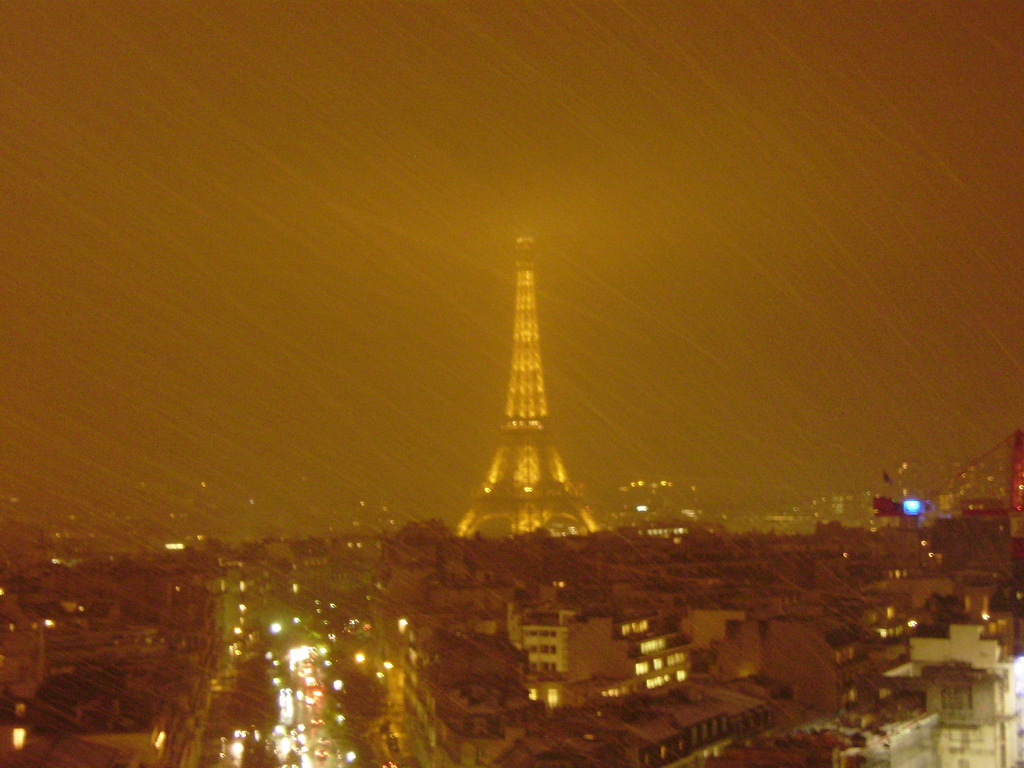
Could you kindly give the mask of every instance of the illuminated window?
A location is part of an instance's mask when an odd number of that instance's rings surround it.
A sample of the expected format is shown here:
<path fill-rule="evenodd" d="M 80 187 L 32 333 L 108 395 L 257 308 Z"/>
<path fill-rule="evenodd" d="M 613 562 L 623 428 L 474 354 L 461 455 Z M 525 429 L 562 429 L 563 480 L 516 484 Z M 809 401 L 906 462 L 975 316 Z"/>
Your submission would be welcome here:
<path fill-rule="evenodd" d="M 665 638 L 657 638 L 645 641 L 640 644 L 640 652 L 645 655 L 651 653 L 662 650 L 666 647 L 667 642 Z"/>
<path fill-rule="evenodd" d="M 636 663 L 635 667 L 635 671 L 636 675 L 643 675 L 649 672 L 650 668 L 649 662 L 645 661 Z"/>
<path fill-rule="evenodd" d="M 621 634 L 625 636 L 638 633 L 646 632 L 649 627 L 649 622 L 646 618 L 642 620 L 625 623 L 621 626 Z"/>

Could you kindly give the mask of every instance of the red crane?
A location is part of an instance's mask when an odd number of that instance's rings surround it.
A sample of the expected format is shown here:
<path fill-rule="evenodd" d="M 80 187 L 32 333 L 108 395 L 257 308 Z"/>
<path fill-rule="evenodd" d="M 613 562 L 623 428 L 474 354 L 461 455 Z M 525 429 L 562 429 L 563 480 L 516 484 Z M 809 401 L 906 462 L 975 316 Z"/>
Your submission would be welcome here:
<path fill-rule="evenodd" d="M 1012 555 L 1016 572 L 1024 573 L 1024 526 L 1024 431 L 1018 429 L 1013 436 L 1013 446 L 1011 455 L 1010 490 L 1010 505 L 1009 509 Z"/>

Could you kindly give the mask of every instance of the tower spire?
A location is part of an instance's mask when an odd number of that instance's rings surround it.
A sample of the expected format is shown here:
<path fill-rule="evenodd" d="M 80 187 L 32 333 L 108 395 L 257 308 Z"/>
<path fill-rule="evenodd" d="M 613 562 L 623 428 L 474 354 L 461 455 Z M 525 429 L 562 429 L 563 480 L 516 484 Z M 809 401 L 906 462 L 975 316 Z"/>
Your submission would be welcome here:
<path fill-rule="evenodd" d="M 530 237 L 520 237 L 516 244 L 516 285 L 512 359 L 505 413 L 506 420 L 502 427 L 500 444 L 484 481 L 474 495 L 472 506 L 459 523 L 457 533 L 461 536 L 472 536 L 486 523 L 497 519 L 507 521 L 512 533 L 523 533 L 549 527 L 553 520 L 560 518 L 586 531 L 596 530 L 597 526 L 567 477 L 560 455 L 551 441 L 546 422 L 548 413 L 541 360 L 537 314 L 534 243 Z"/>
<path fill-rule="evenodd" d="M 513 352 L 506 410 L 506 416 L 511 421 L 539 421 L 547 417 L 547 407 L 542 370 L 536 305 L 534 244 L 530 237 L 519 237 L 516 244 L 516 293 L 515 316 L 513 331 Z"/>

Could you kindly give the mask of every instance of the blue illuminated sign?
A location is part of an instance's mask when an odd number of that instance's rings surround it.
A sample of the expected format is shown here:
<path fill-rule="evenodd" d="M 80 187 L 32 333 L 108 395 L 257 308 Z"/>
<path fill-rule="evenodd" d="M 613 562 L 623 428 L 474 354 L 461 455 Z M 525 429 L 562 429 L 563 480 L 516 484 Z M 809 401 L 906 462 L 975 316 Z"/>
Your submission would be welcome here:
<path fill-rule="evenodd" d="M 923 509 L 923 504 L 920 500 L 914 499 L 905 499 L 903 502 L 903 512 L 907 515 L 919 515 Z"/>

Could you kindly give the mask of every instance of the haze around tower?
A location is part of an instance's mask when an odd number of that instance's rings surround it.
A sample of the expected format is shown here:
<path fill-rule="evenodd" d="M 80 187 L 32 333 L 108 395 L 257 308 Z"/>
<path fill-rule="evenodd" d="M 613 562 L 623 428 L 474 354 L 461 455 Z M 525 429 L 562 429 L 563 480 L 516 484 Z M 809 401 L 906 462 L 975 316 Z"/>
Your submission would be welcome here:
<path fill-rule="evenodd" d="M 525 229 L 544 252 L 538 298 L 550 416 L 572 477 L 607 507 L 623 482 L 642 475 L 681 479 L 699 488 L 703 505 L 729 512 L 787 510 L 825 492 L 878 490 L 884 470 L 904 465 L 924 491 L 1022 424 L 1024 362 L 1021 192 L 1024 187 L 1024 7 L 1019 3 L 474 3 L 192 4 L 170 0 L 157 4 L 8 2 L 0 32 L 0 154 L 4 300 L 0 302 L 0 513 L 42 520 L 85 515 L 115 529 L 211 520 L 240 536 L 280 531 L 285 524 L 319 530 L 368 506 L 408 519 L 439 517 L 454 525 L 492 454 L 507 382 L 515 268 L 507 248 Z"/>

